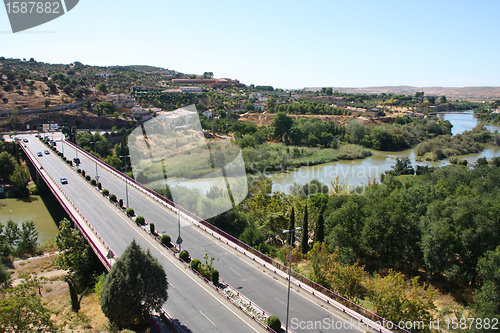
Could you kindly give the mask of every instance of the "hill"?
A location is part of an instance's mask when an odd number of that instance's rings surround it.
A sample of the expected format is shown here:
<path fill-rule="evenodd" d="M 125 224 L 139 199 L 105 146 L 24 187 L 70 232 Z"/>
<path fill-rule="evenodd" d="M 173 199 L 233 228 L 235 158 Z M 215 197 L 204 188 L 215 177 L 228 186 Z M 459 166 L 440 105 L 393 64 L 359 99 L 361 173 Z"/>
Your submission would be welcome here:
<path fill-rule="evenodd" d="M 345 93 L 360 94 L 380 94 L 384 93 L 389 94 L 394 94 L 413 95 L 417 92 L 423 92 L 428 96 L 445 96 L 452 100 L 461 99 L 476 101 L 489 100 L 495 100 L 500 98 L 500 87 L 489 87 L 485 86 L 481 87 L 426 87 L 404 86 L 381 86 L 377 87 L 352 88 L 346 87 L 332 87 L 334 91 Z M 323 88 L 305 88 L 306 91 L 319 91 Z"/>

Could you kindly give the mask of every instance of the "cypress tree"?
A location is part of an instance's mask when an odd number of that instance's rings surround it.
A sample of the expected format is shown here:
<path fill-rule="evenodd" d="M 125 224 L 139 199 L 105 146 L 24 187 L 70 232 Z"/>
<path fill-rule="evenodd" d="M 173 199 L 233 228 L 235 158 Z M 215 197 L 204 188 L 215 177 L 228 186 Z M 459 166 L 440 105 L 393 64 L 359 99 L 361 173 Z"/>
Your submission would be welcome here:
<path fill-rule="evenodd" d="M 316 228 L 314 236 L 314 241 L 317 242 L 324 242 L 324 217 L 325 205 L 323 205 L 320 210 L 317 223 L 316 226 Z"/>
<path fill-rule="evenodd" d="M 100 304 L 103 312 L 109 320 L 120 328 L 129 328 L 145 323 L 152 310 L 159 311 L 161 307 L 168 297 L 167 289 L 168 283 L 164 269 L 158 261 L 151 255 L 149 251 L 144 252 L 134 240 L 128 247 L 120 258 L 111 268 L 102 287 Z"/>
<path fill-rule="evenodd" d="M 306 203 L 304 214 L 304 218 L 303 222 L 302 233 L 301 248 L 302 254 L 307 254 L 308 250 L 308 237 L 309 239 L 308 230 L 308 208 Z"/>

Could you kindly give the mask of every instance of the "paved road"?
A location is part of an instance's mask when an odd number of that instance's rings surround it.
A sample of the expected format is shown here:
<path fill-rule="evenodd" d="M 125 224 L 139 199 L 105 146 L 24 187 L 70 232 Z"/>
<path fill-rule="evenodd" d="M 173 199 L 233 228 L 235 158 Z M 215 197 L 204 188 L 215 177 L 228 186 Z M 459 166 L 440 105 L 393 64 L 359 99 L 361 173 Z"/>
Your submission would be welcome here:
<path fill-rule="evenodd" d="M 45 170 L 57 181 L 62 177 L 67 177 L 68 185 L 62 185 L 64 191 L 86 217 L 115 253 L 120 256 L 133 238 L 144 249 L 148 248 L 164 267 L 169 281 L 169 299 L 164 305 L 164 309 L 184 327 L 187 332 L 235 332 L 235 328 L 240 332 L 257 332 L 264 331 L 256 323 L 221 297 L 207 285 L 197 278 L 176 259 L 151 238 L 113 205 L 106 200 L 80 176 L 50 150 L 50 154 L 37 158 Z M 26 145 L 34 154 L 47 149 L 36 137 L 24 135 L 30 140 Z"/>
<path fill-rule="evenodd" d="M 202 260 L 207 252 L 209 257 L 215 257 L 214 266 L 220 273 L 221 278 L 238 290 L 253 302 L 269 313 L 278 316 L 284 323 L 286 316 L 287 286 L 285 281 L 270 273 L 262 267 L 249 261 L 246 257 L 231 249 L 210 235 L 205 233 L 188 221 L 181 219 L 181 234 L 183 241 L 182 248 L 188 250 L 191 256 Z M 290 297 L 290 320 L 293 320 L 290 327 L 297 332 L 312 332 L 304 326 L 309 322 L 326 322 L 330 324 L 322 324 L 313 332 L 358 332 L 358 328 L 352 328 L 350 320 L 346 318 L 342 319 L 326 304 L 308 295 L 304 292 L 297 292 L 297 288 L 293 288 Z M 128 194 L 129 206 L 135 209 L 136 214 L 144 216 L 146 221 L 154 223 L 157 230 L 169 234 L 174 242 L 178 234 L 177 218 L 175 214 L 131 186 L 128 186 Z M 98 166 L 97 171 L 103 186 L 126 202 L 126 187 L 125 182 Z M 123 228 L 122 224 L 115 222 L 107 222 L 111 218 L 107 212 L 99 215 L 99 219 L 107 221 L 98 227 L 106 234 L 120 234 Z M 84 170 L 94 179 L 96 172 L 96 164 L 81 153 L 77 155 L 81 161 L 80 168 Z M 70 146 L 64 143 L 64 153 L 67 158 L 72 158 L 76 156 L 75 150 Z M 85 206 L 85 212 L 93 210 L 96 198 L 81 204 Z M 328 329 L 332 321 L 338 323 L 340 329 Z M 72 174 L 78 179 L 82 179 L 66 166 L 68 174 Z M 72 186 L 78 194 L 81 185 Z M 119 245 L 114 242 L 109 244 L 112 248 Z M 64 164 L 53 161 L 49 165 L 57 167 L 53 164 Z M 61 143 L 58 141 L 58 149 L 62 150 Z M 130 235 L 123 235 L 120 242 Z M 95 190 L 93 196 L 99 196 Z M 300 329 L 299 322 L 304 328 Z"/>

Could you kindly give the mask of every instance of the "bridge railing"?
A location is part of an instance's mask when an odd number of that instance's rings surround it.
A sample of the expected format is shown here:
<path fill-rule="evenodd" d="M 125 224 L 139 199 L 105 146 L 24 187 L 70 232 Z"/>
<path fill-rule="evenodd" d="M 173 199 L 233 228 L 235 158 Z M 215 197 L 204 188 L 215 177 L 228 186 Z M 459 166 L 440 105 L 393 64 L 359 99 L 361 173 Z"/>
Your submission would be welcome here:
<path fill-rule="evenodd" d="M 367 309 L 353 302 L 333 291 L 292 270 L 291 275 L 296 280 L 313 289 L 311 294 L 336 307 L 342 312 L 347 313 L 361 322 L 377 330 L 388 332 L 392 331 L 410 333 L 410 332 L 389 321 Z M 226 232 L 220 229 L 166 198 L 133 179 L 87 152 L 72 142 L 66 141 L 70 145 L 88 157 L 96 161 L 111 172 L 133 184 L 140 190 L 149 194 L 157 200 L 163 203 L 173 210 L 178 209 L 182 214 L 224 238 L 229 242 L 237 246 L 250 253 L 256 257 L 283 272 L 288 273 L 288 267 L 264 254 Z M 364 322 L 362 317 L 368 318 L 370 322 Z M 390 325 L 390 330 L 385 327 Z M 299 282 L 297 286 L 302 287 Z M 331 303 L 330 299 L 335 301 Z"/>

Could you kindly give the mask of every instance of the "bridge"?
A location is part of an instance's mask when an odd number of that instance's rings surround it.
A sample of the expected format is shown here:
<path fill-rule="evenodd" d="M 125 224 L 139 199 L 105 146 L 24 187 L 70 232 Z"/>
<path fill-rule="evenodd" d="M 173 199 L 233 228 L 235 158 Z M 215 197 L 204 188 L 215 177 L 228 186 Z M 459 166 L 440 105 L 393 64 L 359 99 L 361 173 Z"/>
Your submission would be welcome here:
<path fill-rule="evenodd" d="M 24 135 L 30 141 L 20 144 L 25 153 L 73 221 L 80 229 L 104 265 L 109 268 L 124 251 L 133 239 L 144 249 L 149 249 L 164 267 L 169 283 L 169 299 L 163 306 L 164 313 L 168 316 L 178 332 L 262 332 L 268 328 L 252 318 L 253 314 L 238 310 L 243 307 L 230 301 L 229 297 L 199 278 L 167 249 L 159 244 L 145 229 L 140 227 L 79 174 L 52 151 L 47 156 L 43 152 L 49 148 L 33 135 Z M 182 248 L 188 250 L 192 257 L 202 259 L 207 254 L 215 259 L 213 265 L 220 273 L 221 279 L 234 288 L 236 294 L 264 313 L 278 316 L 284 324 L 286 316 L 287 286 L 285 267 L 186 211 L 180 209 L 181 232 L 183 240 Z M 317 285 L 295 273 L 290 296 L 290 327 L 297 332 L 310 331 L 305 324 L 310 323 L 335 323 L 331 331 L 349 332 L 368 331 L 391 332 L 376 323 L 384 320 L 370 312 Z M 58 133 L 56 137 L 57 147 L 68 159 L 79 158 L 81 162 L 80 168 L 93 178 L 98 178 L 104 188 L 125 201 L 127 196 L 129 204 L 137 214 L 145 217 L 146 221 L 154 223 L 157 230 L 176 238 L 178 233 L 177 208 L 169 201 L 67 141 Z M 68 184 L 61 184 L 60 177 L 66 177 Z M 41 156 L 37 156 L 37 152 L 42 152 Z"/>

